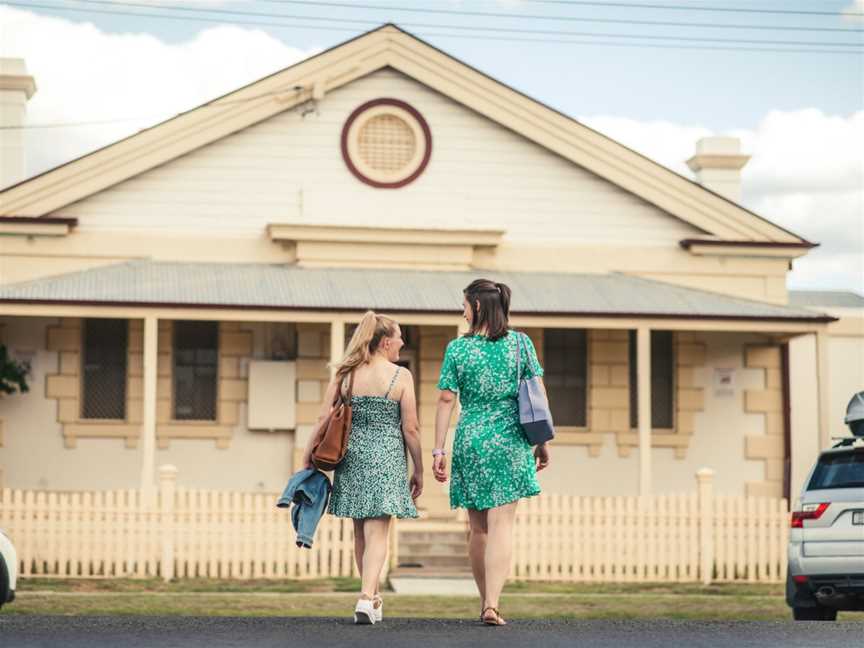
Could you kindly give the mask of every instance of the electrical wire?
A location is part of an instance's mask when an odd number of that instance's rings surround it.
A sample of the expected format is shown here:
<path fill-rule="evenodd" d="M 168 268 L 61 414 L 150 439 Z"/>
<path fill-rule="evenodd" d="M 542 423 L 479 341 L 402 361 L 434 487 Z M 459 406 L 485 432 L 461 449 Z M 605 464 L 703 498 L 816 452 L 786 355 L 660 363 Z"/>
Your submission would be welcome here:
<path fill-rule="evenodd" d="M 583 38 L 607 38 L 636 39 L 658 41 L 699 42 L 752 45 L 775 45 L 805 47 L 843 47 L 852 48 L 859 47 L 862 43 L 839 42 L 770 40 L 660 35 L 580 32 L 563 30 L 538 30 L 534 29 L 419 23 L 404 23 L 408 27 L 426 29 L 441 29 L 471 32 L 519 34 L 525 34 L 541 36 L 573 36 Z M 376 26 L 381 23 L 375 20 L 316 16 L 303 16 L 284 14 L 218 9 L 205 9 L 171 6 L 161 6 L 158 11 L 186 13 L 199 13 L 259 18 L 295 19 L 328 22 L 363 24 Z M 79 3 L 115 7 L 129 7 L 139 9 L 151 9 L 153 5 L 112 0 L 72 0 Z M 66 10 L 66 7 L 49 7 Z M 8 3 L 20 6 L 20 3 Z M 125 11 L 120 14 L 130 15 Z M 47 7 L 33 4 L 32 6 Z"/>
<path fill-rule="evenodd" d="M 393 12 L 418 13 L 472 17 L 482 17 L 527 20 L 537 20 L 590 23 L 622 24 L 673 27 L 691 27 L 713 29 L 736 29 L 778 31 L 864 33 L 862 29 L 848 28 L 777 25 L 731 24 L 725 23 L 662 21 L 572 16 L 513 13 L 462 10 L 380 5 L 312 0 L 257 0 L 264 3 L 282 5 L 286 4 L 295 5 L 389 11 Z"/>
<path fill-rule="evenodd" d="M 758 14 L 791 15 L 829 16 L 864 16 L 864 13 L 843 11 L 824 11 L 744 8 L 720 7 L 700 7 L 689 5 L 651 4 L 620 2 L 604 2 L 584 0 L 521 0 L 527 3 L 578 6 L 611 7 L 684 11 L 741 13 Z"/>

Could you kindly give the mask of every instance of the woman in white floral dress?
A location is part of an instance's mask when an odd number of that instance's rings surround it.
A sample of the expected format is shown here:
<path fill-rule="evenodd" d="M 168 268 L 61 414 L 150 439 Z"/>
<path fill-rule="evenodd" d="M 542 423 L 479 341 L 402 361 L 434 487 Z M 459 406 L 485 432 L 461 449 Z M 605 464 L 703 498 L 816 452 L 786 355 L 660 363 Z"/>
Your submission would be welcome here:
<path fill-rule="evenodd" d="M 336 373 L 326 393 L 319 423 L 309 441 L 304 458 L 304 466 L 311 466 L 311 453 L 322 431 L 322 425 L 341 387 L 345 395 L 349 376 L 353 373 L 352 422 L 346 456 L 335 470 L 329 513 L 353 519 L 356 561 L 361 577 L 361 595 L 355 607 L 354 623 L 373 624 L 383 619 L 383 601 L 380 595 L 379 580 L 386 556 L 389 527 L 392 517 L 411 518 L 418 516 L 414 501 L 422 491 L 422 461 L 414 386 L 411 373 L 396 364 L 403 342 L 399 325 L 392 319 L 369 311 L 363 317 L 350 341 L 344 358 L 336 367 Z M 406 446 L 413 462 L 413 473 L 409 481 L 406 453 Z"/>
<path fill-rule="evenodd" d="M 445 482 L 447 478 L 444 445 L 457 394 L 462 408 L 454 439 L 450 492 L 451 507 L 468 509 L 470 524 L 469 552 L 473 573 L 482 601 L 481 620 L 488 625 L 502 625 L 506 623 L 498 611 L 499 597 L 508 573 L 512 551 L 512 529 L 518 500 L 541 493 L 536 473 L 549 465 L 549 453 L 545 444 L 538 446 L 533 452 L 519 424 L 518 404 L 517 354 L 521 352 L 522 378 L 541 377 L 543 373 L 530 337 L 507 328 L 511 290 L 506 285 L 481 279 L 471 283 L 464 291 L 464 316 L 470 326 L 467 334 L 450 342 L 445 353 L 438 385 L 440 392 L 437 413 L 433 471 L 438 481 Z"/>

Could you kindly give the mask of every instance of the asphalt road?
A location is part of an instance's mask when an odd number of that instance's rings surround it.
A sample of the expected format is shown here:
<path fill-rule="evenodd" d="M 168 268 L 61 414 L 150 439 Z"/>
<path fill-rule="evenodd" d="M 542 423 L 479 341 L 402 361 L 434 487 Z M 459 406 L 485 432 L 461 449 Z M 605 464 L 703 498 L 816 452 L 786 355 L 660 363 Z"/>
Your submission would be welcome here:
<path fill-rule="evenodd" d="M 590 621 L 514 621 L 506 627 L 485 627 L 471 621 L 388 619 L 381 625 L 356 627 L 347 619 L 295 618 L 225 618 L 126 616 L 97 617 L 85 616 L 66 617 L 0 614 L 0 646 L 12 648 L 60 647 L 67 648 L 140 648 L 147 647 L 218 648 L 230 646 L 332 648 L 337 646 L 384 645 L 388 648 L 427 646 L 434 648 L 457 646 L 512 648 L 532 645 L 536 648 L 551 648 L 567 646 L 617 648 L 632 646 L 642 648 L 684 646 L 689 647 L 783 647 L 856 648 L 864 645 L 864 624 L 858 621 L 834 623 L 806 622 L 730 622 L 594 620 Z"/>

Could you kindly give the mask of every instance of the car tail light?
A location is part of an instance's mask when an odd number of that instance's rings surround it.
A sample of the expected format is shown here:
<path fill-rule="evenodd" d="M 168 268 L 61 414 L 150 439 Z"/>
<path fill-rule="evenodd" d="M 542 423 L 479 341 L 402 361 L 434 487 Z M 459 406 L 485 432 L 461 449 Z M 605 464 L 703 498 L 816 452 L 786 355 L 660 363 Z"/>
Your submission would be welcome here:
<path fill-rule="evenodd" d="M 802 505 L 801 510 L 792 512 L 791 523 L 791 528 L 803 528 L 803 521 L 819 519 L 824 512 L 829 507 L 830 503 L 824 502 L 822 503 L 810 503 Z"/>
<path fill-rule="evenodd" d="M 804 584 L 808 582 L 809 578 L 807 575 L 796 575 L 792 577 L 794 578 L 793 579 L 796 584 Z"/>

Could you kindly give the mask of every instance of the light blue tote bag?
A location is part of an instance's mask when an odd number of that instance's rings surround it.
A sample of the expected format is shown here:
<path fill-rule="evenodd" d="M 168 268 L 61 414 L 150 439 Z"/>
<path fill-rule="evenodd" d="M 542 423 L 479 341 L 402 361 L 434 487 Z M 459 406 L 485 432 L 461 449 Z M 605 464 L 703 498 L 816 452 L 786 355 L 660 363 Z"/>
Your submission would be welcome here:
<path fill-rule="evenodd" d="M 554 431 L 552 418 L 547 397 L 538 377 L 527 379 L 522 378 L 521 367 L 522 337 L 523 333 L 515 332 L 517 340 L 517 362 L 518 398 L 520 424 L 530 445 L 538 445 L 549 441 L 554 438 Z"/>

